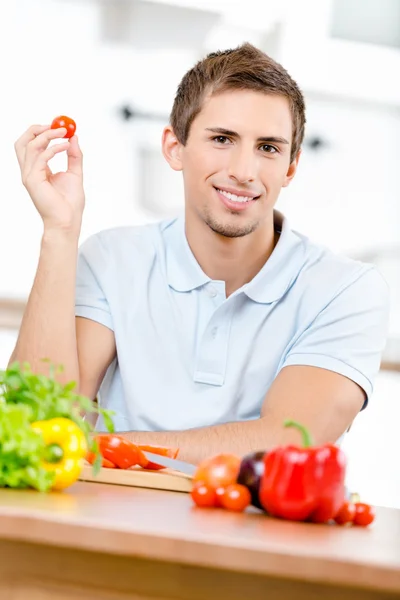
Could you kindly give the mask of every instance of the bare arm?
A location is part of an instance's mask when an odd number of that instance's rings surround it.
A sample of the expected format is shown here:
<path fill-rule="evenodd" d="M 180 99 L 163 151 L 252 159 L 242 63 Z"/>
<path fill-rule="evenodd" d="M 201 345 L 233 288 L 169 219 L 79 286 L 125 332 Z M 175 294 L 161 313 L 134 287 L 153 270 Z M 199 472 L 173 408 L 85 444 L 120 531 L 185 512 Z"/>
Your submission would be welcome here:
<path fill-rule="evenodd" d="M 283 422 L 287 419 L 297 420 L 309 428 L 316 443 L 335 442 L 348 428 L 362 407 L 365 397 L 363 390 L 355 383 L 342 375 L 320 368 L 305 366 L 290 366 L 283 369 L 274 382 L 264 400 L 260 420 L 237 422 L 177 432 L 126 432 L 125 435 L 134 442 L 168 446 L 180 448 L 179 458 L 196 464 L 204 458 L 222 452 L 231 452 L 241 456 L 253 451 L 267 449 L 279 444 L 300 443 L 298 431 L 283 428 Z"/>
<path fill-rule="evenodd" d="M 77 255 L 77 241 L 67 236 L 56 236 L 48 238 L 44 234 L 38 268 L 34 283 L 23 318 L 17 342 L 9 363 L 16 361 L 28 361 L 35 372 L 47 372 L 47 365 L 41 360 L 48 357 L 53 364 L 66 366 L 59 379 L 66 382 L 74 380 L 78 385 L 79 392 L 94 400 L 108 367 L 116 355 L 116 351 L 114 333 L 106 327 L 94 321 L 75 316 L 75 286 Z"/>
<path fill-rule="evenodd" d="M 35 372 L 46 372 L 48 368 L 43 359 L 47 358 L 57 365 L 62 365 L 66 368 L 61 378 L 68 381 L 73 380 L 78 381 L 79 372 L 74 309 L 75 284 L 77 253 L 77 236 L 49 235 L 45 233 L 42 240 L 41 250 L 37 272 L 24 315 L 16 345 L 9 362 L 18 361 L 22 362 L 27 361 Z"/>
<path fill-rule="evenodd" d="M 23 182 L 43 221 L 44 229 L 37 271 L 22 322 L 17 342 L 9 362 L 28 362 L 35 372 L 47 372 L 48 366 L 42 360 L 46 358 L 56 365 L 63 365 L 64 373 L 59 377 L 63 381 L 76 381 L 80 392 L 94 399 L 107 368 L 115 355 L 115 343 L 113 331 L 97 323 L 84 319 L 75 319 L 75 291 L 79 236 L 84 205 L 82 154 L 76 136 L 69 141 L 49 146 L 51 141 L 64 136 L 65 129 L 51 130 L 49 126 L 34 125 L 25 132 L 15 144 L 15 148 Z M 49 160 L 61 151 L 67 151 L 68 163 L 67 171 L 53 174 L 48 166 Z"/>

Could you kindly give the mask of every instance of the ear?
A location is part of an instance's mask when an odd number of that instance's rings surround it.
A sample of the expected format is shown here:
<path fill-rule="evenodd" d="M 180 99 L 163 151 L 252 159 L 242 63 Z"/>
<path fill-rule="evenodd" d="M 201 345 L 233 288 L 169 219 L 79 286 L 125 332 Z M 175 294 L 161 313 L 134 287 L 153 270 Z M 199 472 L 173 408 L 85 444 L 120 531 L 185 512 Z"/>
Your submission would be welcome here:
<path fill-rule="evenodd" d="M 289 166 L 289 168 L 285 176 L 284 181 L 282 187 L 287 187 L 290 183 L 296 174 L 299 161 L 301 154 L 302 150 L 299 150 L 296 156 Z"/>
<path fill-rule="evenodd" d="M 176 171 L 181 171 L 183 167 L 182 166 L 181 152 L 182 148 L 182 144 L 178 140 L 171 126 L 169 125 L 164 128 L 162 136 L 162 153 L 172 169 Z"/>

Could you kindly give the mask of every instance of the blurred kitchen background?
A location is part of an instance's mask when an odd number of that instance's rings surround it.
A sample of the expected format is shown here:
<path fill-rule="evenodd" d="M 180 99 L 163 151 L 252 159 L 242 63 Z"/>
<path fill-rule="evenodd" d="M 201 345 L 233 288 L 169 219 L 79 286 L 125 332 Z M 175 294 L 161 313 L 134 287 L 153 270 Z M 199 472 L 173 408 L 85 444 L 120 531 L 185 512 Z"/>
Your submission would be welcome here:
<path fill-rule="evenodd" d="M 22 185 L 12 144 L 32 123 L 48 123 L 58 114 L 73 116 L 84 153 L 86 205 L 81 241 L 98 230 L 114 226 L 145 223 L 174 215 L 183 208 L 181 176 L 168 168 L 160 152 L 161 131 L 168 119 L 176 88 L 184 72 L 209 51 L 228 48 L 249 40 L 281 62 L 299 84 L 307 99 L 308 123 L 300 171 L 290 187 L 283 192 L 278 204 L 294 228 L 340 253 L 377 263 L 392 289 L 392 307 L 389 338 L 382 365 L 368 409 L 358 416 L 343 445 L 349 460 L 349 486 L 367 502 L 400 508 L 400 47 L 400 0 L 157 0 L 17 0 L 0 3 L 1 108 L 0 163 L 0 248 L 1 262 L 0 295 L 0 369 L 5 367 L 14 344 L 22 311 L 35 274 L 42 230 L 41 221 Z M 55 157 L 52 169 L 64 169 L 65 157 Z"/>

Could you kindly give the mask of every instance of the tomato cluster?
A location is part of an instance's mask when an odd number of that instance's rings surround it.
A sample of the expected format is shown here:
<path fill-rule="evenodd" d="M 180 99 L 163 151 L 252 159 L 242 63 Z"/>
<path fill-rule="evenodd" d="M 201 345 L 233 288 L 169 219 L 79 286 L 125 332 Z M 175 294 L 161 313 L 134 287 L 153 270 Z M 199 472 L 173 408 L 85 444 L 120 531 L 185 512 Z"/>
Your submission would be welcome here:
<path fill-rule="evenodd" d="M 375 516 L 375 512 L 373 507 L 365 503 L 346 501 L 341 508 L 335 517 L 335 522 L 340 525 L 352 524 L 365 527 L 371 524 L 374 520 Z"/>
<path fill-rule="evenodd" d="M 237 456 L 230 454 L 220 454 L 202 462 L 199 466 L 194 477 L 194 483 L 191 492 L 191 496 L 195 504 L 200 507 L 221 507 L 232 511 L 241 512 L 247 508 L 251 502 L 251 494 L 247 487 L 237 483 L 237 479 L 240 467 L 240 460 Z"/>
<path fill-rule="evenodd" d="M 191 498 L 198 507 L 221 507 L 232 511 L 243 512 L 252 502 L 251 493 L 247 485 L 238 484 L 238 478 L 241 468 L 241 459 L 231 454 L 219 454 L 200 463 L 193 479 L 193 486 L 191 492 Z M 351 499 L 345 502 L 333 520 L 339 525 L 354 525 L 366 527 L 375 520 L 375 512 L 373 507 L 359 501 L 358 495 L 352 495 Z"/>

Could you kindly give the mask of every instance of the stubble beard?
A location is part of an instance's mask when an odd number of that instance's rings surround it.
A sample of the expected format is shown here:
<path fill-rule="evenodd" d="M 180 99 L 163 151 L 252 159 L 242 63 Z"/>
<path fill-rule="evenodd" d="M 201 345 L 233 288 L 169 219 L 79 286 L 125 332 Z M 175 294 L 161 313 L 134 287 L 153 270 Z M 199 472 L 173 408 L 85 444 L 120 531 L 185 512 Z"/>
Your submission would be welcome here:
<path fill-rule="evenodd" d="M 252 233 L 257 229 L 260 224 L 258 220 L 252 222 L 241 224 L 232 222 L 228 223 L 225 223 L 216 219 L 205 209 L 202 216 L 205 223 L 209 226 L 211 230 L 218 234 L 228 238 L 234 238 L 243 237 Z M 231 212 L 232 220 L 239 217 L 238 213 Z"/>

